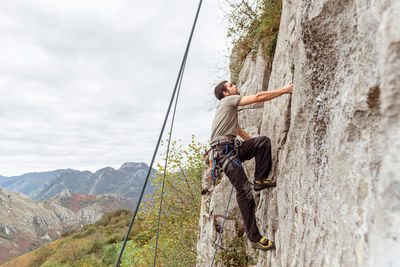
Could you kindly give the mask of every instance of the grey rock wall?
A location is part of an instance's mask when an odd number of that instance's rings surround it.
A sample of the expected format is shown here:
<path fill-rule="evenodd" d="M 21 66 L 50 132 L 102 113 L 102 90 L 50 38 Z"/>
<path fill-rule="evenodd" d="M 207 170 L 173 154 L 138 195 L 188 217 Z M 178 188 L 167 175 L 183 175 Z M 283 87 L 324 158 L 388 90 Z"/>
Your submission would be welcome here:
<path fill-rule="evenodd" d="M 269 136 L 272 140 L 273 166 L 272 174 L 278 181 L 277 187 L 263 192 L 257 196 L 257 216 L 261 231 L 276 241 L 277 249 L 271 252 L 262 252 L 257 255 L 257 266 L 400 266 L 400 155 L 400 1 L 317 0 L 313 1 L 284 1 L 280 31 L 268 87 L 268 90 L 278 89 L 292 80 L 295 84 L 293 96 L 286 95 L 263 104 L 261 115 L 255 108 L 240 111 L 241 123 L 252 135 L 260 134 Z M 265 74 L 265 67 L 256 68 L 258 62 L 253 60 L 251 73 L 245 67 L 241 74 L 242 94 L 253 94 L 259 84 L 251 82 Z M 215 228 L 211 222 L 216 215 L 202 208 L 199 242 L 215 243 Z M 203 207 L 212 198 L 228 199 L 230 191 L 230 185 L 228 180 L 223 190 L 217 190 L 204 196 Z M 253 163 L 247 163 L 247 170 L 252 180 Z M 224 237 L 231 238 L 239 233 L 236 228 Z M 199 249 L 199 258 L 208 259 L 202 253 Z M 240 224 L 240 215 L 234 219 Z M 214 205 L 225 206 L 222 202 Z"/>

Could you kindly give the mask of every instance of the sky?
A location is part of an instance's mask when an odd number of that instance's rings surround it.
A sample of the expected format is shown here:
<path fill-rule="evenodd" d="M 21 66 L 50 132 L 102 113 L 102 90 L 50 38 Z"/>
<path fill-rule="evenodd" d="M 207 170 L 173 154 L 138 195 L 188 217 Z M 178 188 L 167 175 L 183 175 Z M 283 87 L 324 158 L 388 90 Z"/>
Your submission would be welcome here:
<path fill-rule="evenodd" d="M 124 162 L 150 162 L 173 90 L 198 4 L 198 0 L 109 0 L 2 0 L 0 6 L 0 175 L 7 176 L 65 168 L 94 171 L 107 166 L 118 169 Z M 183 144 L 189 142 L 193 133 L 198 141 L 205 142 L 209 139 L 210 129 L 216 103 L 212 88 L 221 80 L 229 79 L 228 58 L 231 45 L 226 36 L 226 22 L 222 0 L 212 1 L 204 0 L 189 54 L 178 105 L 172 139 L 182 139 Z"/>

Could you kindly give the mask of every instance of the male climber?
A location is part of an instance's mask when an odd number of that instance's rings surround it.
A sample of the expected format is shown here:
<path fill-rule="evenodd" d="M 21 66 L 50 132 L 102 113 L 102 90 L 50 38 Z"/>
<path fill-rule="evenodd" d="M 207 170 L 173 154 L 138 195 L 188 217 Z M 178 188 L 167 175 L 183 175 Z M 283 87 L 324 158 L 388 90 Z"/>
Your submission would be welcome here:
<path fill-rule="evenodd" d="M 268 178 L 272 163 L 271 158 L 271 147 L 270 138 L 263 136 L 252 138 L 238 125 L 238 106 L 244 106 L 259 102 L 265 102 L 282 95 L 292 93 L 293 84 L 289 84 L 285 87 L 272 91 L 263 91 L 254 95 L 241 97 L 236 86 L 227 81 L 223 81 L 215 87 L 215 95 L 219 101 L 212 126 L 211 144 L 217 156 L 216 161 L 226 174 L 236 190 L 237 201 L 239 206 L 246 229 L 246 233 L 254 248 L 266 251 L 274 248 L 275 244 L 261 235 L 256 223 L 255 212 L 255 204 L 250 184 L 242 166 L 241 162 L 248 160 L 255 157 L 254 191 L 259 191 L 269 187 L 277 186 L 275 180 Z M 235 139 L 237 134 L 245 140 L 240 144 Z"/>

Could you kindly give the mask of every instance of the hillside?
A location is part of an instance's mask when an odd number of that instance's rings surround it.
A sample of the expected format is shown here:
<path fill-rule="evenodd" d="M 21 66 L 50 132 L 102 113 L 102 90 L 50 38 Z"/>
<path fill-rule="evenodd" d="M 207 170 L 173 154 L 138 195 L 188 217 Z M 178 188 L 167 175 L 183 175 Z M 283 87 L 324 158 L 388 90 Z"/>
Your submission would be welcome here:
<path fill-rule="evenodd" d="M 29 251 L 59 237 L 63 231 L 74 228 L 79 228 L 86 224 L 96 222 L 104 213 L 120 208 L 131 209 L 135 208 L 133 202 L 116 195 L 107 194 L 105 195 L 89 195 L 72 193 L 71 191 L 65 190 L 51 199 L 43 202 L 37 202 L 20 193 L 13 192 L 0 188 L 0 262 Z"/>
<path fill-rule="evenodd" d="M 122 239 L 131 218 L 133 212 L 126 210 L 120 209 L 103 215 L 101 219 L 92 224 L 85 225 L 81 230 L 65 232 L 63 237 L 44 246 L 38 249 L 16 258 L 1 265 L 0 266 L 5 267 L 17 266 L 22 267 L 28 266 L 32 267 L 47 266 L 57 266 L 61 265 L 72 266 L 113 266 L 116 260 L 118 253 L 118 247 L 114 244 Z M 140 225 L 132 230 L 132 236 L 139 233 Z"/>

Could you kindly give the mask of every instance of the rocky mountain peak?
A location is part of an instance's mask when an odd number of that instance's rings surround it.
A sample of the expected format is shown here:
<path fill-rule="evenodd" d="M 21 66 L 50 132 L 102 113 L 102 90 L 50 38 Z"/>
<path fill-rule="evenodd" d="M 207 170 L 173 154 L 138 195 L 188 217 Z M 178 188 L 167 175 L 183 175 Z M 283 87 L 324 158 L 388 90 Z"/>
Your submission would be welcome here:
<path fill-rule="evenodd" d="M 70 199 L 72 197 L 72 193 L 71 190 L 67 189 L 63 190 L 58 196 L 59 198 L 63 200 Z"/>
<path fill-rule="evenodd" d="M 94 175 L 97 175 L 108 172 L 115 172 L 115 169 L 111 167 L 103 167 L 105 168 L 100 169 L 94 173 L 96 174 Z"/>
<path fill-rule="evenodd" d="M 145 163 L 141 162 L 135 163 L 137 162 L 127 162 L 123 164 L 120 168 L 120 169 L 127 168 L 143 169 L 147 169 L 148 167 L 149 166 Z"/>

